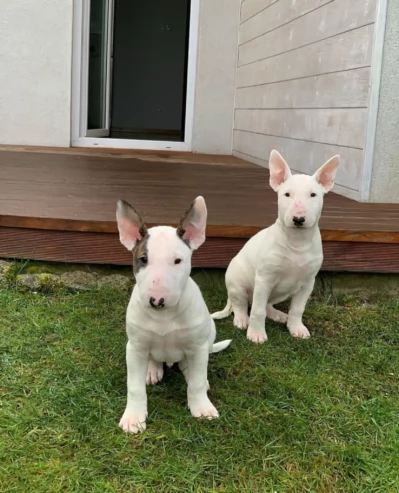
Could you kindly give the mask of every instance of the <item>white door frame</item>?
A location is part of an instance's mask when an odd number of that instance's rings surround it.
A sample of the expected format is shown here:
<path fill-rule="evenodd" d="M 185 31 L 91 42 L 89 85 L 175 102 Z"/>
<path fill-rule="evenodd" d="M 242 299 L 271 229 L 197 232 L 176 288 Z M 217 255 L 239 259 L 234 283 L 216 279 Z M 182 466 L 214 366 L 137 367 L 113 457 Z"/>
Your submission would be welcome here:
<path fill-rule="evenodd" d="M 96 147 L 155 150 L 192 151 L 192 144 L 194 113 L 194 107 L 196 72 L 198 43 L 199 11 L 200 0 L 190 0 L 190 18 L 186 94 L 185 135 L 184 142 L 119 139 L 91 137 L 87 137 L 87 100 L 88 78 L 88 65 L 84 63 L 83 52 L 88 50 L 89 32 L 84 33 L 84 10 L 90 0 L 73 0 L 73 36 L 72 59 L 72 86 L 71 145 L 75 147 Z"/>
<path fill-rule="evenodd" d="M 361 182 L 360 187 L 360 200 L 364 202 L 369 202 L 370 198 L 374 156 L 375 143 L 377 130 L 377 125 L 382 68 L 387 14 L 388 0 L 377 0 L 376 15 L 376 19 L 374 27 L 374 34 L 372 54 L 369 105 L 367 115 L 367 125 L 363 155 L 363 165 Z"/>

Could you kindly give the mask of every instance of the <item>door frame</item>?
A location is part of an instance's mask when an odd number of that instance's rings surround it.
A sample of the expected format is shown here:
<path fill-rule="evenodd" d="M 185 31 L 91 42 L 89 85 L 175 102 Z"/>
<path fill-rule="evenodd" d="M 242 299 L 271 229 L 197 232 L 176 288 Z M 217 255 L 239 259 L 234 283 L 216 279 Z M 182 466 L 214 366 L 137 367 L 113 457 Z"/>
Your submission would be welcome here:
<path fill-rule="evenodd" d="M 72 86 L 71 115 L 71 147 L 97 147 L 131 149 L 156 150 L 191 151 L 193 134 L 195 88 L 198 45 L 199 15 L 199 8 L 200 0 L 191 0 L 190 7 L 188 54 L 185 113 L 184 142 L 125 139 L 114 139 L 106 137 L 99 138 L 87 136 L 87 102 L 88 80 L 88 54 L 89 32 L 87 21 L 87 15 L 89 0 L 73 0 L 73 35 L 72 58 Z"/>

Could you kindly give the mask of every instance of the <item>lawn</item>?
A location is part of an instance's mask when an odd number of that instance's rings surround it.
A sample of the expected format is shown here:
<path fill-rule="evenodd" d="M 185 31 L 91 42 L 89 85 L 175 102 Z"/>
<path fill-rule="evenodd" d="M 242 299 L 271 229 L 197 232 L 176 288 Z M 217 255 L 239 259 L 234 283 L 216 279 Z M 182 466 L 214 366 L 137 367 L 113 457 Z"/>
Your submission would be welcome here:
<path fill-rule="evenodd" d="M 399 302 L 394 300 L 366 300 L 347 296 L 338 298 L 320 296 L 309 303 L 304 319 L 314 337 L 308 340 L 293 340 L 284 327 L 268 322 L 269 342 L 259 347 L 246 340 L 244 333 L 233 327 L 231 319 L 217 323 L 219 340 L 233 337 L 233 342 L 227 350 L 211 357 L 209 366 L 210 394 L 221 415 L 217 421 L 195 420 L 186 409 L 186 387 L 182 376 L 175 368 L 167 369 L 163 383 L 148 389 L 149 413 L 146 432 L 137 436 L 126 436 L 117 426 L 125 405 L 126 383 L 124 318 L 128 295 L 108 290 L 79 293 L 37 294 L 0 290 L 0 360 L 1 364 L 0 403 L 0 491 L 24 493 L 83 492 L 290 492 L 380 492 L 399 492 Z M 222 307 L 225 300 L 224 286 L 211 275 L 200 275 L 199 280 L 211 311 Z"/>

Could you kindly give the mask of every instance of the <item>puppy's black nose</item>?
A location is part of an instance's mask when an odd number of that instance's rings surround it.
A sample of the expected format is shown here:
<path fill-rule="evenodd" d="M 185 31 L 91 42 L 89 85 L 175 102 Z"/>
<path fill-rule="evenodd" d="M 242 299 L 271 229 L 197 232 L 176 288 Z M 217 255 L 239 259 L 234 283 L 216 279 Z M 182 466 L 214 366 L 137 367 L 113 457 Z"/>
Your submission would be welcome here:
<path fill-rule="evenodd" d="M 152 297 L 151 296 L 149 302 L 151 306 L 151 307 L 156 308 L 161 308 L 165 307 L 165 302 L 164 298 L 160 298 L 158 301 L 156 298 Z"/>
<path fill-rule="evenodd" d="M 300 217 L 294 216 L 293 219 L 294 225 L 298 227 L 301 227 L 305 222 L 305 217 Z"/>

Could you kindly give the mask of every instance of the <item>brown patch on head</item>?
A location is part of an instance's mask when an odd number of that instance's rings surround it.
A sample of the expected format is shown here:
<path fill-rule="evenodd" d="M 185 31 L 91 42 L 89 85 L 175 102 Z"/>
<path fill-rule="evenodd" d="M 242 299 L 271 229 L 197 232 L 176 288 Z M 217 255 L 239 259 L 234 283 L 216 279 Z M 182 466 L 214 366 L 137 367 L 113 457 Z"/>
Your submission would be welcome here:
<path fill-rule="evenodd" d="M 195 207 L 195 201 L 193 201 L 190 206 L 185 213 L 180 221 L 176 231 L 178 237 L 190 248 L 189 242 L 183 238 L 184 235 L 186 231 L 186 225 L 189 224 L 193 220 L 195 212 L 194 205 Z"/>
<path fill-rule="evenodd" d="M 132 251 L 133 257 L 133 271 L 135 277 L 140 270 L 146 268 L 148 261 L 148 250 L 147 245 L 149 237 L 148 231 L 145 229 L 145 233 L 140 241 L 138 241 L 136 245 Z"/>

